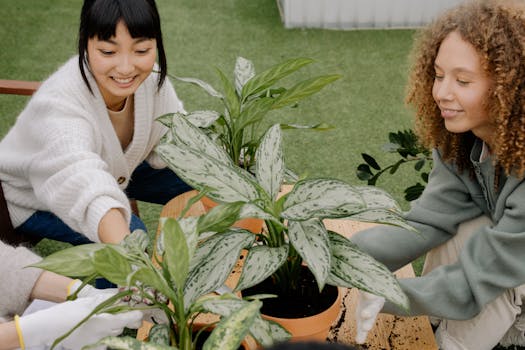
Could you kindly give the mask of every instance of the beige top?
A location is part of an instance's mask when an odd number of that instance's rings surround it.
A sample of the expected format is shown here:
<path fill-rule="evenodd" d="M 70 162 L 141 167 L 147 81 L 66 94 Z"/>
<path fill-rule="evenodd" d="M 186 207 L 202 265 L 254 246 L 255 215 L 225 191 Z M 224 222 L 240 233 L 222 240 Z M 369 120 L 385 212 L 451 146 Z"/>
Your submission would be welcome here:
<path fill-rule="evenodd" d="M 119 111 L 114 111 L 107 109 L 111 121 L 120 142 L 122 148 L 124 151 L 131 142 L 133 137 L 134 127 L 134 95 L 127 98 L 123 108 Z"/>

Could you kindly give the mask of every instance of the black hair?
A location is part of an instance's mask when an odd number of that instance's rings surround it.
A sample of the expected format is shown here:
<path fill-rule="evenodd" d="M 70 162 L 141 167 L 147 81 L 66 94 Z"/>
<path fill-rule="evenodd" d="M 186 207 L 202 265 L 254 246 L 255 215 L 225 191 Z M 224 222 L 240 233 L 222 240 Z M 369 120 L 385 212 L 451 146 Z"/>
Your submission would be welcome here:
<path fill-rule="evenodd" d="M 92 90 L 85 72 L 84 65 L 87 61 L 86 53 L 87 53 L 88 40 L 97 37 L 101 40 L 107 40 L 115 35 L 117 23 L 121 20 L 125 23 L 132 38 L 139 38 L 144 37 L 150 39 L 156 39 L 158 59 L 158 63 L 160 70 L 158 88 L 162 86 L 167 73 L 167 66 L 166 57 L 163 44 L 160 21 L 160 17 L 154 0 L 85 0 L 81 11 L 79 33 L 78 40 L 79 66 L 83 79 L 92 93 Z"/>

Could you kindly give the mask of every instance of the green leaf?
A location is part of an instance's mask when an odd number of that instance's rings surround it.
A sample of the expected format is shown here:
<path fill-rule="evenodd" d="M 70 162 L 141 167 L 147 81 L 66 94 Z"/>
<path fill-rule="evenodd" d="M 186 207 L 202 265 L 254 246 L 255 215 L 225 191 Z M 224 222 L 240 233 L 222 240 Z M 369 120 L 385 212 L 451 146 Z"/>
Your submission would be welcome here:
<path fill-rule="evenodd" d="M 92 258 L 93 253 L 103 248 L 106 245 L 99 243 L 95 243 L 71 247 L 61 250 L 49 255 L 39 262 L 28 266 L 39 268 L 66 276 L 75 277 L 84 277 L 92 275 L 96 273 L 95 265 L 93 265 Z"/>
<path fill-rule="evenodd" d="M 165 345 L 148 342 L 143 342 L 131 337 L 127 336 L 123 336 L 119 337 L 110 336 L 102 339 L 96 343 L 82 348 L 84 350 L 96 348 L 100 348 L 102 346 L 106 346 L 112 349 L 119 350 L 177 350 L 177 348 Z"/>
<path fill-rule="evenodd" d="M 214 97 L 221 98 L 223 98 L 222 94 L 218 92 L 208 83 L 199 79 L 188 77 L 175 77 L 175 79 L 176 79 L 183 82 L 194 84 L 200 87 L 204 90 L 210 95 Z"/>
<path fill-rule="evenodd" d="M 370 167 L 366 164 L 360 164 L 357 169 L 357 173 L 356 173 L 359 180 L 366 181 L 370 180 L 372 177 L 373 176 Z"/>
<path fill-rule="evenodd" d="M 236 263 L 240 255 L 241 250 L 252 245 L 255 239 L 255 235 L 247 231 L 239 230 L 234 230 L 215 235 L 213 248 L 210 251 L 209 246 L 205 247 L 208 254 L 205 259 L 202 259 L 199 264 L 190 270 L 190 273 L 185 285 L 184 294 L 185 305 L 187 306 L 199 297 L 212 291 L 223 285 Z M 202 247 L 198 246 L 196 254 L 202 256 L 198 251 Z"/>
<path fill-rule="evenodd" d="M 190 259 L 185 235 L 175 219 L 170 218 L 164 223 L 163 228 L 165 249 L 163 257 L 163 261 L 167 267 L 172 280 L 177 288 L 182 288 L 184 285 L 189 272 L 189 263 Z"/>
<path fill-rule="evenodd" d="M 109 245 L 106 245 L 103 249 L 97 250 L 93 255 L 93 263 L 98 274 L 99 274 L 111 282 L 118 285 L 126 285 L 128 275 L 132 272 L 131 265 L 124 255 Z"/>
<path fill-rule="evenodd" d="M 273 248 L 265 245 L 261 245 L 250 248 L 244 261 L 242 272 L 235 290 L 239 291 L 248 288 L 261 282 L 274 273 L 279 267 L 283 265 L 287 258 L 289 249 L 287 245 Z"/>
<path fill-rule="evenodd" d="M 125 249 L 128 252 L 142 253 L 145 252 L 149 245 L 149 236 L 145 231 L 140 229 L 136 229 L 124 238 L 124 239 L 119 245 Z"/>
<path fill-rule="evenodd" d="M 229 316 L 221 320 L 204 344 L 203 350 L 214 350 L 218 349 L 225 350 L 236 350 L 247 334 L 257 315 L 262 304 L 259 300 L 255 300 L 244 305 L 235 311 Z"/>
<path fill-rule="evenodd" d="M 252 124 L 260 122 L 264 117 L 271 109 L 274 102 L 273 98 L 266 97 L 262 97 L 251 101 L 244 107 L 239 116 L 238 120 L 235 121 L 235 125 L 234 127 L 236 135 L 242 132 L 248 126 Z"/>
<path fill-rule="evenodd" d="M 237 57 L 234 70 L 235 90 L 240 97 L 242 94 L 242 89 L 246 82 L 250 80 L 255 75 L 255 71 L 253 63 L 249 60 L 242 57 Z"/>
<path fill-rule="evenodd" d="M 317 124 L 311 125 L 305 125 L 291 124 L 281 123 L 280 125 L 282 130 L 289 129 L 308 129 L 316 131 L 324 131 L 334 129 L 333 125 L 322 122 Z"/>
<path fill-rule="evenodd" d="M 380 170 L 381 168 L 374 158 L 368 154 L 362 153 L 361 155 L 362 157 L 368 165 L 376 170 Z"/>
<path fill-rule="evenodd" d="M 332 258 L 330 275 L 327 283 L 338 286 L 352 288 L 357 288 L 385 298 L 390 301 L 406 310 L 409 308 L 409 300 L 402 290 L 395 276 L 382 264 L 374 259 L 369 255 L 359 250 L 356 245 L 346 238 L 337 233 L 329 231 L 329 235 Z"/>
<path fill-rule="evenodd" d="M 178 174 L 182 179 L 193 187 L 200 190 L 209 188 L 208 196 L 212 199 L 218 202 L 233 202 L 240 201 L 249 202 L 259 197 L 257 185 L 254 178 L 248 173 L 236 165 L 231 164 L 229 166 L 206 154 L 183 146 L 179 146 L 172 144 L 162 144 L 157 147 L 157 151 L 170 168 Z"/>
<path fill-rule="evenodd" d="M 230 118 L 235 119 L 239 115 L 240 111 L 240 102 L 234 87 L 221 70 L 217 69 L 218 74 L 221 80 L 225 94 L 224 99 L 223 99 L 229 112 Z"/>
<path fill-rule="evenodd" d="M 382 209 L 379 208 L 375 209 L 368 209 L 362 212 L 357 213 L 348 217 L 349 219 L 357 221 L 384 224 L 397 226 L 409 230 L 413 232 L 418 232 L 415 228 L 407 223 L 398 213 L 391 211 L 387 209 Z"/>
<path fill-rule="evenodd" d="M 221 232 L 227 229 L 233 225 L 239 218 L 239 214 L 245 202 L 237 202 L 222 204 L 217 205 L 204 215 L 200 216 L 198 220 L 198 224 L 197 228 L 198 232 L 204 232 L 208 231 Z"/>
<path fill-rule="evenodd" d="M 314 179 L 310 180 L 303 180 L 296 183 L 284 202 L 284 209 L 281 215 L 283 218 L 296 221 L 305 220 L 315 217 L 322 218 L 335 218 L 344 217 L 360 211 L 365 208 L 365 204 L 360 193 L 353 187 L 339 180 L 333 179 Z"/>
<path fill-rule="evenodd" d="M 316 93 L 329 84 L 342 77 L 339 75 L 327 75 L 309 79 L 301 82 L 289 89 L 279 96 L 273 105 L 272 109 L 278 109 L 297 102 L 303 99 Z"/>
<path fill-rule="evenodd" d="M 304 66 L 313 62 L 313 60 L 308 58 L 297 58 L 295 59 L 291 59 L 275 65 L 250 79 L 243 87 L 242 92 L 242 100 L 245 100 L 251 96 L 260 92 L 270 87 L 278 81 L 296 71 Z"/>
<path fill-rule="evenodd" d="M 360 193 L 366 205 L 366 209 L 387 209 L 395 213 L 401 214 L 401 209 L 399 205 L 395 199 L 391 195 L 385 191 L 377 187 L 371 186 L 357 186 L 353 188 Z"/>
<path fill-rule="evenodd" d="M 134 285 L 136 281 L 140 281 L 145 285 L 150 286 L 154 288 L 166 296 L 171 300 L 177 300 L 177 296 L 174 291 L 161 276 L 159 273 L 148 267 L 143 267 L 135 271 L 130 275 L 126 284 L 124 284 L 129 286 Z"/>
<path fill-rule="evenodd" d="M 255 170 L 256 178 L 262 187 L 270 196 L 272 200 L 276 199 L 281 187 L 284 178 L 285 168 L 282 147 L 281 127 L 277 124 L 269 129 L 263 137 L 255 157 L 257 160 Z"/>
<path fill-rule="evenodd" d="M 323 289 L 325 282 L 328 277 L 330 270 L 331 258 L 328 235 L 326 229 L 323 224 L 319 219 L 312 219 L 300 222 L 290 220 L 288 223 L 288 234 L 290 242 L 306 263 L 308 267 L 315 277 L 317 283 L 320 291 Z"/>

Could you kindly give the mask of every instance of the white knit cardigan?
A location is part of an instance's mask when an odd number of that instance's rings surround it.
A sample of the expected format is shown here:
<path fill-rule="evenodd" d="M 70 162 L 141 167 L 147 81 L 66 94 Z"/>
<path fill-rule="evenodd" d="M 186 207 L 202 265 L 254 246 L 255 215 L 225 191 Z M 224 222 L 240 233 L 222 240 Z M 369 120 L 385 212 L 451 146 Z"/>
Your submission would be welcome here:
<path fill-rule="evenodd" d="M 73 229 L 95 242 L 99 242 L 98 227 L 101 218 L 112 208 L 119 208 L 129 222 L 130 210 L 128 199 L 123 191 L 128 185 L 131 173 L 145 159 L 153 167 L 160 168 L 166 165 L 152 152 L 167 129 L 154 119 L 169 112 L 183 111 L 183 106 L 168 79 L 158 91 L 158 74 L 152 73 L 135 92 L 134 132 L 132 141 L 124 152 L 112 125 L 105 104 L 94 79 L 86 67 L 86 73 L 92 89 L 92 94 L 82 79 L 78 65 L 78 56 L 74 56 L 44 82 L 19 116 L 14 125 L 0 143 L 0 175 L 11 218 L 15 227 L 19 226 L 37 210 L 52 212 Z"/>

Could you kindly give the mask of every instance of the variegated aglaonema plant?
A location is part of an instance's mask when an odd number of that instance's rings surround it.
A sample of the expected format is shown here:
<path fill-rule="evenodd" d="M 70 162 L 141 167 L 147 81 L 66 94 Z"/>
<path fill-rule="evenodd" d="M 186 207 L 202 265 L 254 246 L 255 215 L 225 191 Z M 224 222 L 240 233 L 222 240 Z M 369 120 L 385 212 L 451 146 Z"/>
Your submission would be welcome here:
<path fill-rule="evenodd" d="M 322 75 L 302 80 L 287 88 L 282 85 L 278 85 L 284 78 L 288 78 L 300 69 L 314 62 L 311 58 L 294 58 L 283 61 L 257 74 L 251 61 L 242 57 L 237 57 L 235 65 L 233 78 L 231 82 L 221 70 L 217 70 L 222 84 L 221 93 L 208 83 L 196 78 L 173 77 L 177 80 L 197 85 L 211 96 L 220 100 L 224 110 L 219 112 L 214 110 L 196 110 L 187 114 L 186 118 L 201 128 L 224 149 L 233 161 L 246 169 L 252 169 L 255 163 L 255 152 L 267 127 L 266 117 L 270 112 L 287 107 L 295 106 L 298 102 L 318 92 L 329 84 L 340 78 L 338 74 Z M 330 129 L 330 125 L 323 123 L 312 125 L 304 125 L 281 123 L 282 129 L 308 129 L 320 131 Z"/>
<path fill-rule="evenodd" d="M 286 341 L 289 337 L 288 332 L 277 324 L 263 319 L 259 311 L 262 303 L 256 296 L 246 301 L 224 287 L 224 283 L 232 271 L 243 248 L 253 246 L 256 237 L 248 231 L 229 229 L 237 219 L 244 203 L 237 202 L 218 206 L 201 217 L 161 219 L 162 229 L 155 245 L 156 253 L 148 253 L 152 248 L 147 234 L 139 230 L 132 232 L 120 245 L 96 243 L 69 248 L 50 255 L 34 266 L 68 276 L 83 278 L 86 283 L 96 277 L 103 277 L 121 287 L 120 292 L 98 306 L 90 316 L 99 312 L 116 313 L 139 309 L 151 315 L 156 323 L 151 329 L 147 343 L 128 336 L 106 337 L 91 347 L 105 345 L 113 349 L 141 349 L 145 350 L 174 349 L 187 350 L 196 349 L 198 337 L 203 337 L 203 330 L 211 331 L 202 348 L 209 350 L 222 349 L 235 350 L 248 333 L 263 346 L 268 346 L 277 341 Z M 196 317 L 202 313 L 212 313 L 220 316 L 220 322 L 211 324 L 201 324 Z M 79 324 L 55 342 L 54 346 L 74 330 Z M 226 289 L 225 293 L 212 293 Z M 131 297 L 130 302 L 122 301 Z"/>
<path fill-rule="evenodd" d="M 165 116 L 158 119 L 171 129 L 170 135 L 157 147 L 157 151 L 173 170 L 188 183 L 218 203 L 245 203 L 241 211 L 241 217 L 256 217 L 264 220 L 266 229 L 257 235 L 258 239 L 248 251 L 236 290 L 242 290 L 255 285 L 272 276 L 283 292 L 299 286 L 299 268 L 304 261 L 315 277 L 320 290 L 327 284 L 346 287 L 355 287 L 383 297 L 404 308 L 408 308 L 408 301 L 394 276 L 386 267 L 358 249 L 351 241 L 339 234 L 326 229 L 322 219 L 344 218 L 361 221 L 398 225 L 413 230 L 400 216 L 400 209 L 394 199 L 380 189 L 369 186 L 352 186 L 336 179 L 328 178 L 303 179 L 294 184 L 291 191 L 279 197 L 285 171 L 282 148 L 281 130 L 279 125 L 272 126 L 263 137 L 255 155 L 257 160 L 254 175 L 235 165 L 225 151 L 200 130 L 182 116 Z"/>

